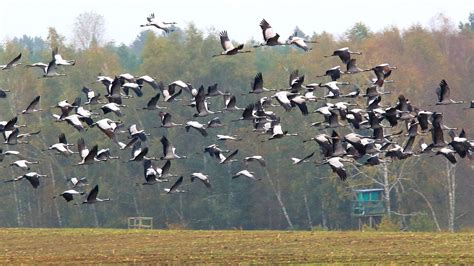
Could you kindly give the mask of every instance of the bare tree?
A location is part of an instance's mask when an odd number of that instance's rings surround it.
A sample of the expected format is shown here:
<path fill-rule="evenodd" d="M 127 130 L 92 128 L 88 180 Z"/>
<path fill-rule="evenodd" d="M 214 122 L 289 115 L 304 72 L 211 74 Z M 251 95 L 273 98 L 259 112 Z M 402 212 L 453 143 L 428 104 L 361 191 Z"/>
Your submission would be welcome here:
<path fill-rule="evenodd" d="M 446 176 L 447 180 L 448 200 L 448 228 L 449 232 L 454 232 L 455 228 L 455 213 L 456 193 L 455 195 L 456 189 L 456 178 L 455 171 L 456 169 L 454 165 L 453 165 L 448 161 L 446 161 Z"/>
<path fill-rule="evenodd" d="M 265 168 L 264 170 L 266 174 L 266 176 L 275 195 L 279 204 L 283 214 L 287 222 L 290 229 L 291 230 L 295 229 L 288 213 L 281 196 L 281 190 L 279 186 L 278 187 L 276 186 L 275 185 L 267 169 Z"/>
<path fill-rule="evenodd" d="M 75 21 L 73 33 L 73 42 L 76 47 L 83 50 L 90 48 L 91 46 L 104 44 L 105 40 L 105 21 L 102 15 L 92 12 L 87 12 L 81 14 L 77 16 Z"/>
<path fill-rule="evenodd" d="M 60 47 L 64 46 L 64 36 L 60 35 L 56 30 L 54 27 L 49 27 L 48 30 L 48 35 L 47 40 L 51 47 Z M 48 52 L 49 54 L 49 51 Z"/>
<path fill-rule="evenodd" d="M 431 203 L 426 197 L 423 193 L 413 188 L 411 188 L 409 189 L 413 191 L 416 193 L 421 196 L 426 203 L 431 212 L 433 219 L 434 222 L 438 232 L 442 231 L 440 226 L 434 209 L 432 204 Z"/>

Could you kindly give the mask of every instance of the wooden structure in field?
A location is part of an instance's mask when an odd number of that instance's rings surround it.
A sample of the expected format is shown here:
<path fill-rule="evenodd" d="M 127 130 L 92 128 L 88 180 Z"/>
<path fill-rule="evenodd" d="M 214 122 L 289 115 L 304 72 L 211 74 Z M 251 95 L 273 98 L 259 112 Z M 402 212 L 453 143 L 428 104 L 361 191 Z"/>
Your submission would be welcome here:
<path fill-rule="evenodd" d="M 369 226 L 373 228 L 373 221 L 374 217 L 382 217 L 385 213 L 385 202 L 383 199 L 383 194 L 384 190 L 380 188 L 376 188 L 374 189 L 364 189 L 354 190 L 355 195 L 356 199 L 353 203 L 352 212 L 352 216 L 359 218 L 359 229 L 361 229 L 363 220 L 364 219 L 369 221 Z"/>
<path fill-rule="evenodd" d="M 128 217 L 128 229 L 153 229 L 153 217 Z"/>

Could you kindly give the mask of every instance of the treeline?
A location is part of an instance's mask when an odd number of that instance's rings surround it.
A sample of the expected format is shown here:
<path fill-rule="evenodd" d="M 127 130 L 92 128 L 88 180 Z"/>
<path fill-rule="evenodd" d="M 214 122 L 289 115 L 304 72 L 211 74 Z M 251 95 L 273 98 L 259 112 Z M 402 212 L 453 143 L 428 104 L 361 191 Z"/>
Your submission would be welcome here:
<path fill-rule="evenodd" d="M 252 132 L 251 125 L 245 122 L 231 123 L 241 113 L 221 114 L 227 127 L 215 130 L 206 139 L 192 131 L 188 133 L 182 128 L 161 129 L 158 111 L 139 111 L 156 92 L 144 86 L 144 96 L 127 99 L 126 115 L 120 118 L 127 126 L 135 123 L 152 135 L 148 141 L 151 155 L 161 156 L 161 135 L 169 136 L 179 153 L 188 155 L 190 159 L 172 162 L 171 172 L 185 177 L 187 182 L 191 172 L 204 172 L 212 178 L 213 190 L 208 190 L 200 184 L 188 184 L 184 187 L 188 193 L 165 195 L 162 188 L 172 185 L 139 186 L 135 183 L 143 183 L 143 163 L 127 162 L 131 152 L 122 151 L 95 127 L 81 133 L 64 123 L 54 123 L 51 115 L 60 111 L 49 107 L 64 99 L 71 101 L 78 96 L 84 97 L 80 89 L 85 85 L 105 95 L 106 91 L 101 83 L 94 83 L 98 74 L 112 76 L 128 72 L 136 76 L 149 75 L 167 84 L 175 80 L 190 82 L 196 87 L 218 83 L 221 91 L 229 91 L 237 96 L 237 105 L 243 107 L 257 100 L 256 96 L 246 94 L 250 89 L 250 83 L 257 72 L 263 72 L 265 88 L 287 89 L 289 73 L 296 69 L 305 74 L 305 83 L 325 81 L 314 77 L 341 63 L 337 58 L 324 58 L 335 49 L 347 46 L 364 53 L 356 58 L 361 69 L 387 62 L 399 68 L 389 77 L 395 81 L 384 88 L 392 93 L 384 97 L 384 105 L 394 105 L 399 94 L 404 94 L 416 107 L 443 112 L 446 125 L 465 129 L 469 138 L 474 139 L 473 110 L 463 110 L 461 106 L 430 106 L 436 102 L 435 89 L 441 79 L 447 79 L 452 89 L 452 97 L 469 101 L 474 98 L 474 20 L 454 26 L 444 19 L 433 28 L 415 25 L 405 30 L 391 27 L 379 32 L 373 32 L 360 22 L 348 30 L 345 38 L 339 39 L 327 32 L 315 33 L 307 38 L 318 41 L 308 53 L 292 47 L 259 48 L 238 56 L 211 58 L 221 50 L 217 32 L 202 32 L 191 24 L 166 36 L 153 31 L 143 31 L 130 46 L 96 42 L 93 37 L 87 46 L 78 47 L 66 43 L 62 35 L 50 27 L 48 39 L 26 36 L 7 41 L 0 48 L 0 62 L 6 62 L 21 52 L 23 64 L 50 60 L 52 47 L 57 47 L 64 58 L 77 59 L 76 66 L 59 69 L 68 76 L 51 79 L 39 79 L 40 70 L 21 67 L 0 73 L 0 87 L 10 90 L 0 106 L 1 119 L 6 121 L 15 116 L 37 95 L 41 95 L 42 114 L 19 115 L 19 124 L 28 124 L 28 131 L 41 130 L 41 135 L 31 138 L 29 145 L 3 146 L 3 150 L 14 149 L 31 158 L 40 160 L 40 165 L 31 166 L 33 170 L 48 175 L 37 190 L 22 182 L 0 184 L 0 227 L 125 227 L 128 216 L 152 216 L 158 228 L 229 229 L 307 229 L 316 228 L 338 230 L 357 228 L 358 221 L 350 215 L 355 189 L 390 186 L 390 221 L 402 230 L 437 230 L 436 221 L 442 230 L 448 229 L 449 204 L 446 174 L 446 159 L 439 156 L 414 157 L 391 163 L 384 167 L 347 167 L 350 174 L 348 181 L 342 182 L 326 167 L 315 167 L 311 162 L 297 167 L 291 165 L 290 157 L 301 157 L 316 150 L 316 161 L 322 161 L 316 142 L 301 142 L 323 132 L 307 125 L 322 119 L 314 113 L 305 118 L 296 110 L 286 113 L 281 107 L 273 110 L 281 117 L 282 127 L 299 136 L 270 142 Z M 240 142 L 220 143 L 227 149 L 239 149 L 239 156 L 261 154 L 267 161 L 267 167 L 247 166 L 263 179 L 257 182 L 246 180 L 231 180 L 231 175 L 246 166 L 235 164 L 222 166 L 203 153 L 204 147 L 216 142 L 216 132 L 230 135 L 237 134 L 245 139 Z M 84 167 L 72 167 L 79 159 L 78 155 L 65 158 L 47 150 L 48 146 L 56 142 L 58 133 L 63 131 L 73 144 L 82 136 L 88 145 L 99 144 L 99 148 L 109 147 L 122 158 Z M 460 160 L 451 173 L 455 174 L 457 182 L 455 197 L 456 229 L 473 227 L 474 219 L 472 195 L 472 161 Z M 87 176 L 91 184 L 100 184 L 100 195 L 112 197 L 112 202 L 90 206 L 74 205 L 53 197 L 67 188 L 66 177 Z M 178 123 L 192 120 L 193 108 L 184 107 L 190 96 L 183 93 L 181 102 L 171 104 L 161 103 Z M 343 80 L 350 82 L 350 88 L 359 87 L 363 92 L 373 76 L 368 73 L 344 76 Z M 0 171 L 3 181 L 24 173 L 9 166 L 12 159 L 5 156 Z M 211 110 L 222 109 L 223 99 L 211 99 Z M 340 129 L 340 135 L 349 133 L 351 128 Z M 358 99 L 357 103 L 365 107 L 365 99 Z M 249 49 L 254 43 L 250 41 L 244 45 Z M 429 142 L 430 135 L 423 137 Z"/>

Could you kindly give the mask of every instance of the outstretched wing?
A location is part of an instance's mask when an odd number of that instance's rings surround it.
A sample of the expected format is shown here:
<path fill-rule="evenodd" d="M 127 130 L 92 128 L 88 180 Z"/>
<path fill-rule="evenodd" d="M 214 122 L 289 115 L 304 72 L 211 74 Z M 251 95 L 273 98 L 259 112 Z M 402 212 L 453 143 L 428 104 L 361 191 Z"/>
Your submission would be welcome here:
<path fill-rule="evenodd" d="M 144 175 L 146 179 L 147 174 L 147 170 L 151 167 L 152 167 L 152 163 L 150 159 L 145 159 L 144 162 Z"/>
<path fill-rule="evenodd" d="M 68 144 L 67 141 L 66 137 L 64 133 L 60 133 L 58 137 L 60 143 L 67 144 Z"/>
<path fill-rule="evenodd" d="M 97 156 L 98 150 L 98 145 L 94 145 L 92 149 L 91 149 L 87 155 L 84 160 L 84 162 L 93 162 L 96 156 Z"/>
<path fill-rule="evenodd" d="M 297 164 L 301 162 L 305 162 L 304 161 L 309 159 L 310 158 L 314 155 L 314 152 L 312 152 L 312 153 L 308 155 L 301 159 L 301 161 L 297 163 Z"/>
<path fill-rule="evenodd" d="M 81 137 L 82 138 L 78 139 L 77 146 L 79 154 L 82 157 L 80 158 L 84 158 L 87 155 L 84 155 L 84 150 L 86 150 L 87 149 L 85 143 L 84 139 Z"/>
<path fill-rule="evenodd" d="M 289 86 L 293 86 L 293 83 L 296 82 L 299 77 L 299 70 L 297 69 L 295 70 L 290 73 L 289 80 Z"/>
<path fill-rule="evenodd" d="M 263 77 L 261 72 L 257 73 L 252 84 L 252 89 L 253 91 L 263 89 Z"/>
<path fill-rule="evenodd" d="M 269 41 L 267 40 L 270 39 L 276 36 L 276 35 L 273 29 L 268 22 L 264 19 L 262 19 L 261 23 L 260 21 L 260 26 L 262 30 L 263 37 L 265 41 Z"/>
<path fill-rule="evenodd" d="M 147 17 L 147 21 L 151 23 L 155 17 L 154 13 L 152 13 Z"/>
<path fill-rule="evenodd" d="M 167 154 L 171 154 L 172 152 L 172 148 L 168 139 L 164 136 L 163 136 L 160 141 L 161 141 L 163 148 L 163 157 L 166 157 Z"/>
<path fill-rule="evenodd" d="M 160 92 L 158 92 L 155 96 L 150 99 L 147 104 L 147 108 L 152 108 L 156 107 L 157 104 L 160 97 Z"/>
<path fill-rule="evenodd" d="M 233 157 L 235 157 L 239 150 L 237 148 L 236 150 L 226 157 L 224 157 L 226 158 L 219 163 L 223 164 L 230 161 Z"/>
<path fill-rule="evenodd" d="M 228 36 L 227 31 L 223 31 L 219 33 L 221 44 L 222 47 L 225 51 L 234 49 L 234 47 L 231 42 Z"/>
<path fill-rule="evenodd" d="M 14 117 L 8 121 L 6 125 L 4 126 L 3 131 L 11 131 L 15 129 L 14 125 L 17 123 L 18 118 L 16 116 Z"/>
<path fill-rule="evenodd" d="M 449 99 L 450 95 L 450 89 L 446 81 L 446 80 L 443 79 L 440 83 L 438 88 L 437 89 L 436 94 L 437 92 L 438 100 L 439 102 L 443 102 L 444 100 Z"/>
<path fill-rule="evenodd" d="M 171 166 L 171 161 L 169 160 L 167 160 L 165 164 L 161 167 L 161 171 L 162 169 L 161 175 L 164 176 L 168 173 Z"/>
<path fill-rule="evenodd" d="M 8 63 L 5 67 L 6 68 L 11 68 L 16 62 L 20 60 L 22 54 L 20 52 L 20 54 Z"/>
<path fill-rule="evenodd" d="M 39 102 L 40 98 L 40 96 L 37 96 L 28 106 L 26 109 L 26 112 L 28 112 L 32 111 Z"/>
<path fill-rule="evenodd" d="M 30 183 L 33 187 L 33 188 L 37 189 L 35 188 L 39 187 L 40 183 L 38 176 L 36 176 L 24 175 L 24 176 Z"/>
<path fill-rule="evenodd" d="M 172 185 L 167 193 L 168 194 L 175 192 L 176 192 L 177 188 L 182 184 L 183 180 L 183 176 L 180 176 L 174 184 Z"/>
<path fill-rule="evenodd" d="M 97 196 L 99 189 L 98 185 L 96 185 L 89 193 L 87 197 L 87 201 L 94 201 L 97 197 Z"/>

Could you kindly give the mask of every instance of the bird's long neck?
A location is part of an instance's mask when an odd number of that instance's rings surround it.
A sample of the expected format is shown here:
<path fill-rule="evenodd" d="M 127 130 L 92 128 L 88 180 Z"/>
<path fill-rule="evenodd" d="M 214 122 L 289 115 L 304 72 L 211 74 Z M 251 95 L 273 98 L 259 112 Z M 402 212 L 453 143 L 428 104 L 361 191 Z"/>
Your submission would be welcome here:
<path fill-rule="evenodd" d="M 98 198 L 95 200 L 98 202 L 110 201 L 112 199 L 108 198 L 102 199 Z"/>

